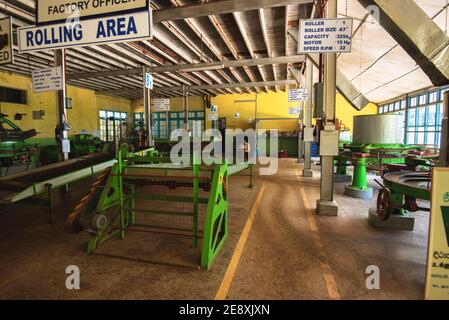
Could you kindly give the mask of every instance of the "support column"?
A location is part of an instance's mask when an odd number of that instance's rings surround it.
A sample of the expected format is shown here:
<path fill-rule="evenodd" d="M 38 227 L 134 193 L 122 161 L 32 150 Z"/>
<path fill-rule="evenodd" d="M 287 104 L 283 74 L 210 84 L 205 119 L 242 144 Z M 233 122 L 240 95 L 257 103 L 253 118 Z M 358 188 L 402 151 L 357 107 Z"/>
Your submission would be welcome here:
<path fill-rule="evenodd" d="M 299 127 L 298 134 L 298 154 L 297 163 L 303 163 L 304 161 L 304 143 L 303 139 L 304 125 L 304 117 L 305 103 L 304 101 L 300 103 L 301 105 L 299 109 L 298 118 L 298 129 Z"/>
<path fill-rule="evenodd" d="M 56 104 L 57 126 L 55 132 L 58 149 L 58 161 L 60 162 L 65 161 L 69 159 L 70 147 L 70 143 L 68 137 L 68 133 L 69 127 L 67 121 L 66 96 L 66 73 L 65 52 L 64 48 L 63 49 L 55 50 L 55 67 L 60 67 L 62 72 L 63 90 L 57 91 L 56 94 Z"/>
<path fill-rule="evenodd" d="M 335 131 L 336 92 L 336 67 L 337 57 L 336 53 L 328 53 L 325 57 L 325 109 L 323 121 L 324 127 L 324 131 Z M 320 198 L 317 202 L 317 213 L 321 215 L 327 215 L 334 216 L 338 215 L 338 206 L 333 197 L 333 179 L 334 157 L 325 155 L 321 157 L 321 175 Z M 326 8 L 326 18 L 337 18 L 337 0 L 328 0 Z"/>
<path fill-rule="evenodd" d="M 143 94 L 144 100 L 144 107 L 145 127 L 147 135 L 146 144 L 145 142 L 146 147 L 152 147 L 154 146 L 154 142 L 152 136 L 151 112 L 151 94 L 150 89 L 146 87 L 146 74 L 150 72 L 149 67 L 144 65 L 143 70 L 143 84 L 144 96 Z"/>
<path fill-rule="evenodd" d="M 313 63 L 311 59 L 307 56 L 306 67 L 306 88 L 309 95 L 309 99 L 307 100 L 306 107 L 304 136 L 306 139 L 306 131 L 312 130 L 312 121 L 313 113 L 312 115 L 313 83 Z M 304 141 L 304 169 L 302 173 L 303 177 L 313 177 L 313 172 L 311 166 L 311 153 L 312 141 Z"/>
<path fill-rule="evenodd" d="M 184 118 L 185 128 L 188 132 L 189 130 L 189 103 L 188 94 L 189 88 L 185 85 L 183 83 L 182 87 L 183 91 L 183 109 L 185 114 Z"/>

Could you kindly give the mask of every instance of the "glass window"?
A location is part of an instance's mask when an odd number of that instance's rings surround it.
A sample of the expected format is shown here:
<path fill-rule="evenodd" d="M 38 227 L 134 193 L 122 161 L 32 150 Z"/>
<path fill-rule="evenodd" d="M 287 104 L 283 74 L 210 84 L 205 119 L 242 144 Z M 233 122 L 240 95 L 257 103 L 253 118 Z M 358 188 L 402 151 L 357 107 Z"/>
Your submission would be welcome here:
<path fill-rule="evenodd" d="M 410 99 L 410 106 L 413 107 L 417 106 L 417 97 L 414 97 Z"/>
<path fill-rule="evenodd" d="M 438 91 L 430 93 L 429 98 L 429 103 L 434 103 L 438 101 Z"/>
<path fill-rule="evenodd" d="M 419 99 L 419 105 L 425 105 L 427 102 L 427 96 L 428 95 L 424 94 L 420 96 Z"/>
<path fill-rule="evenodd" d="M 434 104 L 435 105 L 430 105 L 428 108 L 428 115 L 427 126 L 435 126 L 436 124 L 436 105 Z"/>
<path fill-rule="evenodd" d="M 425 112 L 426 108 L 422 108 L 422 107 L 417 109 L 417 125 L 418 127 L 422 127 L 425 126 L 426 121 L 425 120 Z"/>
<path fill-rule="evenodd" d="M 411 109 L 409 110 L 408 119 L 408 126 L 409 128 L 417 126 L 416 125 L 416 109 Z"/>
<path fill-rule="evenodd" d="M 415 133 L 413 132 L 408 132 L 407 135 L 407 144 L 415 144 Z"/>

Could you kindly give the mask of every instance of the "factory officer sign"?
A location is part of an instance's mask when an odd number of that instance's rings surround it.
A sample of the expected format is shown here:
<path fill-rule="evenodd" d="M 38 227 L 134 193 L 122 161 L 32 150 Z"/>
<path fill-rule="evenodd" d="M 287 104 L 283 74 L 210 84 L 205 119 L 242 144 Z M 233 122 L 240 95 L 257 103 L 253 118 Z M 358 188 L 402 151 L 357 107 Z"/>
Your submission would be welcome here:
<path fill-rule="evenodd" d="M 0 65 L 6 64 L 13 63 L 13 59 L 12 38 L 12 20 L 10 16 L 6 18 L 0 19 Z"/>
<path fill-rule="evenodd" d="M 429 239 L 425 295 L 425 299 L 436 300 L 449 300 L 449 168 L 434 168 L 432 176 L 432 189 Z"/>
<path fill-rule="evenodd" d="M 125 12 L 144 11 L 149 7 L 149 0 L 37 0 L 36 9 L 37 7 L 37 25 L 59 22 L 63 22 L 74 17 L 76 17 L 82 20 L 88 17 L 97 17 L 117 14 Z"/>
<path fill-rule="evenodd" d="M 108 16 L 104 16 L 86 19 L 73 17 L 63 22 L 53 23 L 44 25 L 23 27 L 18 29 L 19 47 L 19 52 L 25 52 L 66 48 L 80 46 L 96 45 L 106 43 L 134 41 L 152 38 L 152 10 L 146 6 L 143 10 L 137 11 L 133 10 L 129 12 L 125 10 L 118 15 Z M 97 0 L 103 3 L 115 3 L 119 0 Z M 92 4 L 97 2 L 90 0 Z"/>

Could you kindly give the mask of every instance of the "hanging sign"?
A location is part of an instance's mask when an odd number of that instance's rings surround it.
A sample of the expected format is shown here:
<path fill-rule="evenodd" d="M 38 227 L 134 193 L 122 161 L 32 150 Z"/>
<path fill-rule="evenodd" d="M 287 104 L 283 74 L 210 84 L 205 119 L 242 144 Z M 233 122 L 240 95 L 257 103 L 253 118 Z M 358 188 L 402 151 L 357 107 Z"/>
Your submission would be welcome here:
<path fill-rule="evenodd" d="M 429 233 L 429 239 L 425 293 L 425 298 L 431 300 L 449 300 L 449 168 L 434 167 L 432 177 L 432 186 L 431 207 Z"/>
<path fill-rule="evenodd" d="M 149 6 L 149 0 L 82 0 L 78 1 L 70 0 L 36 0 L 36 24 L 39 25 L 58 22 L 63 22 L 67 20 L 76 19 L 82 20 L 88 17 L 99 17 L 108 15 L 112 15 L 120 13 L 127 13 L 139 11 L 145 11 Z"/>
<path fill-rule="evenodd" d="M 61 67 L 56 67 L 54 68 L 49 68 L 33 71 L 32 76 L 33 86 L 33 90 L 35 93 L 52 91 L 56 91 L 63 90 L 64 86 L 63 76 Z"/>
<path fill-rule="evenodd" d="M 345 19 L 314 19 L 300 20 L 298 39 L 298 54 L 324 53 L 351 52 L 352 39 L 353 19 L 343 18 Z"/>
<path fill-rule="evenodd" d="M 153 77 L 151 73 L 146 73 L 145 78 L 145 87 L 148 89 L 152 90 L 154 86 L 154 81 Z"/>
<path fill-rule="evenodd" d="M 13 63 L 13 56 L 12 33 L 12 18 L 10 17 L 0 19 L 0 65 L 6 64 Z"/>
<path fill-rule="evenodd" d="M 170 111 L 170 99 L 168 98 L 155 98 L 154 101 L 154 110 L 158 112 L 165 111 Z"/>
<path fill-rule="evenodd" d="M 118 42 L 134 41 L 152 38 L 152 15 L 151 11 L 143 11 L 141 12 L 131 13 L 114 16 L 85 20 L 41 26 L 30 26 L 18 28 L 19 52 L 25 52 L 65 48 L 80 46 L 95 45 Z"/>
<path fill-rule="evenodd" d="M 300 88 L 302 89 L 290 89 L 288 95 L 289 102 L 296 102 L 307 101 L 308 99 L 308 93 L 307 89 L 306 89 Z"/>

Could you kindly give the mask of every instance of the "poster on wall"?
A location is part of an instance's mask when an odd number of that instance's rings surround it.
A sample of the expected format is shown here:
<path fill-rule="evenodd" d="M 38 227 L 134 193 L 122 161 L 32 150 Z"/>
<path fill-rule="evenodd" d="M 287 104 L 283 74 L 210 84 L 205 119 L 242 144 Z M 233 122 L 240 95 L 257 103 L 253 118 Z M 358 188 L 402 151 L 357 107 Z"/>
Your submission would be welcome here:
<path fill-rule="evenodd" d="M 8 17 L 0 19 L 0 65 L 13 63 L 13 56 L 12 33 L 12 17 Z"/>
<path fill-rule="evenodd" d="M 155 98 L 154 101 L 154 110 L 157 112 L 170 111 L 170 99 L 168 98 Z"/>
<path fill-rule="evenodd" d="M 432 180 L 431 207 L 429 233 L 429 240 L 426 278 L 425 293 L 425 299 L 430 300 L 449 300 L 449 168 L 436 167 L 433 169 Z"/>
<path fill-rule="evenodd" d="M 37 70 L 32 72 L 33 91 L 36 93 L 43 92 L 56 91 L 63 90 L 64 86 L 62 70 L 61 67 L 56 67 L 52 68 L 49 68 Z"/>

